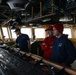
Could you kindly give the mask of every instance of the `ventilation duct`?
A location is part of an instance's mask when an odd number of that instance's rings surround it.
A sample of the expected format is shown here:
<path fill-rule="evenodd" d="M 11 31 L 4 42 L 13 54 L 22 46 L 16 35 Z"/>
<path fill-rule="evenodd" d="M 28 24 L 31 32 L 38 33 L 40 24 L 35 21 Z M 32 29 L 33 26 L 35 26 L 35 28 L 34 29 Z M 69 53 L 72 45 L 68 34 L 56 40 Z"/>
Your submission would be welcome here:
<path fill-rule="evenodd" d="M 27 2 L 24 0 L 11 0 L 7 1 L 7 3 L 11 9 L 18 10 L 25 10 L 25 5 L 29 2 Z"/>

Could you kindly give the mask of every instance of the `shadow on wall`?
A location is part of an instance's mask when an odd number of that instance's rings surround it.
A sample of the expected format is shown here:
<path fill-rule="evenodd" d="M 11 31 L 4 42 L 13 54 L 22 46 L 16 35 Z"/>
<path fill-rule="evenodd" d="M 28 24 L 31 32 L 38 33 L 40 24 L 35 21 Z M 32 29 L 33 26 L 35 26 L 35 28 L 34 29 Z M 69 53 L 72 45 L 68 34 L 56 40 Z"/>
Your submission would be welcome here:
<path fill-rule="evenodd" d="M 76 48 L 76 38 L 69 38 L 72 42 L 75 48 Z"/>
<path fill-rule="evenodd" d="M 31 53 L 38 55 L 43 57 L 43 52 L 41 48 L 41 42 L 43 41 L 35 41 L 35 42 L 31 44 Z"/>

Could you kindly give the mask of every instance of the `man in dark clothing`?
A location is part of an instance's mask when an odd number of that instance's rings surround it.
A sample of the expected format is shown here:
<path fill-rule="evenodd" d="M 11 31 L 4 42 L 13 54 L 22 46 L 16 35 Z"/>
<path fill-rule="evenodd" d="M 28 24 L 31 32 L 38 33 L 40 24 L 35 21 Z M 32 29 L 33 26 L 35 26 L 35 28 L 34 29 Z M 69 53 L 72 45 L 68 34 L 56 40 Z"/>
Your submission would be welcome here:
<path fill-rule="evenodd" d="M 16 40 L 16 44 L 19 46 L 20 50 L 27 52 L 31 51 L 30 50 L 30 40 L 28 35 L 26 34 L 22 34 L 19 28 L 16 28 L 15 32 L 18 36 Z"/>
<path fill-rule="evenodd" d="M 66 34 L 65 36 L 63 33 L 63 28 L 64 30 L 63 24 L 55 24 L 53 27 L 53 33 L 55 37 L 56 35 L 56 39 L 54 40 L 52 53 L 51 60 L 55 61 L 55 62 L 63 64 L 67 66 L 71 66 L 69 65 L 72 64 L 76 58 L 76 50 L 72 43 L 68 38 Z"/>

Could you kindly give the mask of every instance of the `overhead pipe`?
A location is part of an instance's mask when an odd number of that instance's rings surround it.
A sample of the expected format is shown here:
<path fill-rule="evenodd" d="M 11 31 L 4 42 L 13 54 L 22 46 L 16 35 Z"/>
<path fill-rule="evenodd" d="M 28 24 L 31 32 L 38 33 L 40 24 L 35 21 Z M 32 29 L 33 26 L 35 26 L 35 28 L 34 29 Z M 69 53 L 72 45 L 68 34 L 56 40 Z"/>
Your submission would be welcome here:
<path fill-rule="evenodd" d="M 25 21 L 27 22 L 27 23 L 39 20 L 45 18 L 55 15 L 54 10 L 54 0 L 52 0 L 52 11 L 51 9 L 52 13 L 48 14 L 43 16 L 42 13 L 42 1 L 40 1 L 40 17 L 34 18 L 34 11 L 33 7 L 31 8 L 32 10 L 31 9 L 32 13 L 31 11 L 32 17 L 32 19 L 30 20 Z"/>
<path fill-rule="evenodd" d="M 55 15 L 55 13 L 50 13 L 52 14 L 48 14 L 37 18 L 35 18 L 31 20 L 27 20 L 26 22 L 28 22 L 37 21 L 37 20 L 49 17 Z"/>

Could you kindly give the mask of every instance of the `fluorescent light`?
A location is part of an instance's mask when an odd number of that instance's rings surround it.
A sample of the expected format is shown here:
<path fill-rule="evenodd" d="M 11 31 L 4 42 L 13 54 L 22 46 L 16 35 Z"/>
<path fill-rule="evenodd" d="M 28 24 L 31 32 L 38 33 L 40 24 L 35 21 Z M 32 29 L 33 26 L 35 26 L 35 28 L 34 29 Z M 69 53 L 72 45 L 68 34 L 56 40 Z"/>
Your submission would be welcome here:
<path fill-rule="evenodd" d="M 28 24 L 31 26 L 34 24 L 32 23 Z"/>
<path fill-rule="evenodd" d="M 49 18 L 45 18 L 47 19 L 42 20 L 42 22 L 46 22 L 52 20 Z"/>
<path fill-rule="evenodd" d="M 61 18 L 60 17 L 59 21 L 64 22 L 72 21 L 74 19 L 72 18 L 67 16 L 65 16 Z"/>
<path fill-rule="evenodd" d="M 25 15 L 29 16 L 30 14 L 23 13 L 20 15 L 25 16 Z"/>

